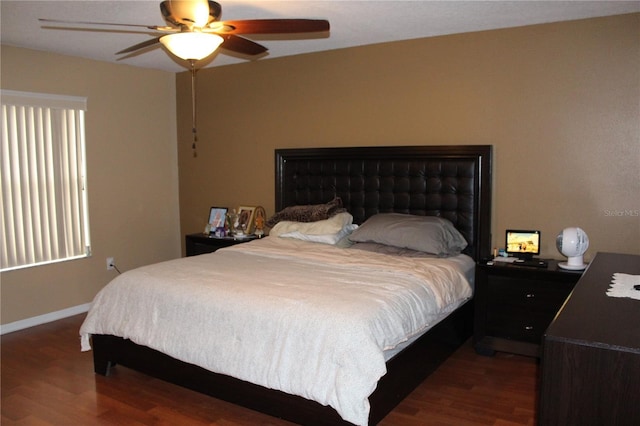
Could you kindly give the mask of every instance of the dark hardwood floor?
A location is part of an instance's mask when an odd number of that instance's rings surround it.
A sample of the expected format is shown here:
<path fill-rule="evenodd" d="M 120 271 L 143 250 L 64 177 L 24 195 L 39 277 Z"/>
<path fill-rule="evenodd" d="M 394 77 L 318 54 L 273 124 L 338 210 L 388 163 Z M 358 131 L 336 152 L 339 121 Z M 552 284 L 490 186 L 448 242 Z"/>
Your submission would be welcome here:
<path fill-rule="evenodd" d="M 81 352 L 78 332 L 84 314 L 1 336 L 1 422 L 3 426 L 18 425 L 286 425 L 290 423 L 249 410 L 153 379 L 123 367 L 116 367 L 110 377 L 94 376 L 91 352 Z M 535 420 L 538 368 L 536 359 L 500 353 L 491 358 L 477 355 L 468 341 L 391 413 L 381 422 L 381 426 L 442 425 L 533 425 Z"/>

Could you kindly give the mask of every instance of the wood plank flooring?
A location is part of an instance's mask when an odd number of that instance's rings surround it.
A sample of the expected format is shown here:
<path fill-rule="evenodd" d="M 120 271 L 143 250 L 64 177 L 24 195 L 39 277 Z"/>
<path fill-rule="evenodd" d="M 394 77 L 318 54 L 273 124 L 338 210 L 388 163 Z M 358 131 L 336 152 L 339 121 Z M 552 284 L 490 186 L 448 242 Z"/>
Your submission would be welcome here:
<path fill-rule="evenodd" d="M 196 393 L 146 376 L 120 366 L 108 377 L 94 376 L 91 352 L 81 352 L 78 332 L 84 314 L 1 336 L 1 422 L 3 426 L 16 425 L 208 425 L 232 426 L 243 425 L 284 426 L 290 423 Z M 471 343 L 467 342 L 381 422 L 381 426 L 410 426 L 535 425 L 538 367 L 536 359 L 500 353 L 493 357 L 483 357 L 474 352 Z"/>

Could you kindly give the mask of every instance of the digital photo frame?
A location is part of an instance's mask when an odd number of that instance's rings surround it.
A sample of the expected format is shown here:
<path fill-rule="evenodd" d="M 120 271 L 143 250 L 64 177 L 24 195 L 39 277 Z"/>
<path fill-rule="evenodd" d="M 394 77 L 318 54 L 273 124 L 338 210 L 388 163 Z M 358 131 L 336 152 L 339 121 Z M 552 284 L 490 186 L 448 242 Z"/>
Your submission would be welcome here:
<path fill-rule="evenodd" d="M 505 250 L 508 255 L 527 260 L 531 259 L 535 256 L 540 254 L 540 249 L 541 233 L 537 230 L 523 230 L 507 229 L 505 236 Z"/>

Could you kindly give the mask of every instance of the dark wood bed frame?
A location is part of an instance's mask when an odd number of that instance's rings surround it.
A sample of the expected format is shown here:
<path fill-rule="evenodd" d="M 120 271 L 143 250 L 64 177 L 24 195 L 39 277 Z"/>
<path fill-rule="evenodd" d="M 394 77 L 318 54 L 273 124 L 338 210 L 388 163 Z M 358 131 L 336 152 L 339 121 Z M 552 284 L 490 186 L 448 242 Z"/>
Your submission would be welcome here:
<path fill-rule="evenodd" d="M 287 206 L 324 203 L 338 196 L 358 224 L 378 212 L 397 212 L 426 215 L 436 215 L 450 219 L 470 243 L 465 252 L 477 260 L 489 256 L 491 243 L 490 223 L 492 146 L 483 145 L 463 146 L 424 146 L 295 149 L 276 150 L 276 211 Z M 111 367 L 119 364 L 172 383 L 274 416 L 305 425 L 327 425 L 350 424 L 341 419 L 334 409 L 300 397 L 269 389 L 210 371 L 175 359 L 147 347 L 137 345 L 128 340 L 108 335 L 93 335 L 92 340 L 95 372 L 107 376 Z M 387 362 L 387 374 L 381 378 L 370 398 L 371 409 L 369 424 L 376 424 L 381 420 L 470 336 L 472 331 L 473 305 L 472 300 L 461 307 L 404 350 Z"/>

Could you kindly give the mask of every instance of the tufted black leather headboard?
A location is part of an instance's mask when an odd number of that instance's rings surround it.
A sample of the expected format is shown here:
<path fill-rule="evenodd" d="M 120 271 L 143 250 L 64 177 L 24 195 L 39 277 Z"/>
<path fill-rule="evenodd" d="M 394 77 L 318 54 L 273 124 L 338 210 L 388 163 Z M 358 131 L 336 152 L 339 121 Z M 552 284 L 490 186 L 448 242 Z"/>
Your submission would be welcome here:
<path fill-rule="evenodd" d="M 354 217 L 354 223 L 360 223 L 376 213 L 394 212 L 411 214 L 440 216 L 449 219 L 461 232 L 470 244 L 464 252 L 477 260 L 490 255 L 491 249 L 491 173 L 492 147 L 487 145 L 468 145 L 464 146 L 429 146 L 279 149 L 275 151 L 276 169 L 276 211 L 288 206 L 325 203 L 337 196 L 341 198 L 344 206 Z"/>

